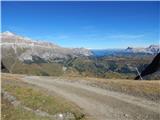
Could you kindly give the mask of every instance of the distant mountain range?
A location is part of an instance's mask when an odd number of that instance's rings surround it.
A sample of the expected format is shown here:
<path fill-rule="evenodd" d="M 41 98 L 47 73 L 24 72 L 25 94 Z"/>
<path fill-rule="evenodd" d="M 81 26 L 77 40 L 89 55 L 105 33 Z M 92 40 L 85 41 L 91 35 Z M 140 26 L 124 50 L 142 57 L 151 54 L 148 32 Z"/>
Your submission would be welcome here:
<path fill-rule="evenodd" d="M 135 71 L 134 67 L 138 67 L 140 71 L 144 69 L 151 61 L 153 58 L 160 50 L 158 45 L 152 45 L 146 48 L 135 48 L 129 47 L 125 49 L 117 49 L 95 50 L 91 50 L 83 48 L 65 48 L 55 44 L 47 42 L 33 40 L 26 37 L 20 36 L 10 32 L 4 32 L 0 34 L 1 40 L 1 51 L 2 55 L 1 56 L 2 64 L 5 69 L 11 73 L 16 73 L 36 75 L 46 75 L 50 76 L 59 75 L 84 76 L 88 76 L 95 77 L 95 76 L 109 78 L 133 78 L 137 75 Z M 150 79 L 159 79 L 158 73 L 156 74 Z"/>
<path fill-rule="evenodd" d="M 143 48 L 137 48 L 129 47 L 125 49 L 111 49 L 97 50 L 92 50 L 92 53 L 96 56 L 100 56 L 98 57 L 103 56 L 108 56 L 113 55 L 111 56 L 120 55 L 126 55 L 131 54 L 129 55 L 134 54 L 154 54 L 152 55 L 159 53 L 160 51 L 160 46 L 158 45 L 150 45 L 149 47 Z"/>
<path fill-rule="evenodd" d="M 85 56 L 100 56 L 117 55 L 132 54 L 136 53 L 147 54 L 156 54 L 160 52 L 160 46 L 158 45 L 150 45 L 149 47 L 145 48 L 137 48 L 129 47 L 125 49 L 109 49 L 95 50 L 93 49 L 91 50 L 83 48 L 67 48 L 61 47 L 55 44 L 47 42 L 37 41 L 24 37 L 17 35 L 8 31 L 6 32 L 1 33 L 1 43 L 2 49 L 12 49 L 16 52 L 17 48 L 22 49 L 23 49 L 23 53 L 17 57 L 23 61 L 27 60 L 32 61 L 32 57 L 35 56 L 47 60 L 51 60 L 57 58 L 67 58 L 68 56 L 72 57 Z"/>
<path fill-rule="evenodd" d="M 68 56 L 72 57 L 85 56 L 103 56 L 118 55 L 137 54 L 135 53 L 144 54 L 156 54 L 160 52 L 160 46 L 158 45 L 150 45 L 149 47 L 145 48 L 137 48 L 129 47 L 125 49 L 113 49 L 95 50 L 93 49 L 91 50 L 83 48 L 65 48 L 52 43 L 47 42 L 37 41 L 24 37 L 17 35 L 8 31 L 6 32 L 1 33 L 1 43 L 2 49 L 12 49 L 16 52 L 17 52 L 17 48 L 22 50 L 23 48 L 23 53 L 19 53 L 21 54 L 17 57 L 22 61 L 32 61 L 34 56 L 41 58 L 48 61 L 51 61 L 57 58 L 65 58 L 65 60 Z"/>
<path fill-rule="evenodd" d="M 160 52 L 160 46 L 158 45 L 150 45 L 149 47 L 143 48 L 137 48 L 129 47 L 126 49 L 125 50 L 126 52 L 139 53 L 143 53 L 156 54 Z"/>

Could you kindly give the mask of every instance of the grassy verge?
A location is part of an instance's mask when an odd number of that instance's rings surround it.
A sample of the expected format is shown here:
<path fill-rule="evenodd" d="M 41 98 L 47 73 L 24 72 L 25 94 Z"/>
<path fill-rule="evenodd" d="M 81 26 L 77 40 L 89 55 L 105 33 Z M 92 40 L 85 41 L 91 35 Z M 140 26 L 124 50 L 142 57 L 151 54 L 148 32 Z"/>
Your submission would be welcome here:
<path fill-rule="evenodd" d="M 35 115 L 35 114 L 20 108 L 15 108 L 10 102 L 5 99 L 2 98 L 2 102 L 1 105 L 2 109 L 1 113 L 2 111 L 1 119 L 4 120 L 51 120 L 51 119 L 46 117 L 42 117 Z"/>
<path fill-rule="evenodd" d="M 160 100 L 160 80 L 154 80 L 150 81 L 142 80 L 144 81 L 137 80 L 139 81 L 135 80 L 118 79 L 112 79 L 90 78 L 85 78 L 79 77 L 75 78 L 71 77 L 66 77 L 62 79 L 66 79 L 75 81 L 79 80 L 79 81 L 83 80 L 85 81 L 92 86 L 98 86 L 98 87 L 110 90 L 124 93 L 136 96 L 145 98 L 149 100 L 154 100 L 152 101 L 159 102 Z"/>
<path fill-rule="evenodd" d="M 100 85 L 99 86 L 103 85 L 102 86 L 102 87 L 110 89 L 115 91 L 119 91 L 124 93 L 131 94 L 131 95 L 143 97 L 154 101 L 159 101 L 160 99 L 160 81 L 142 81 L 126 80 L 108 80 L 104 81 L 100 82 L 102 83 L 95 83 Z"/>
<path fill-rule="evenodd" d="M 40 110 L 48 113 L 52 115 L 60 113 L 64 113 L 69 112 L 75 115 L 76 120 L 80 120 L 85 119 L 81 109 L 77 106 L 65 100 L 59 96 L 54 93 L 50 94 L 45 90 L 40 89 L 35 86 L 32 86 L 23 82 L 20 80 L 20 76 L 16 75 L 2 74 L 2 88 L 9 93 L 17 98 L 17 100 L 21 101 L 21 102 L 23 105 L 33 109 L 34 110 Z M 12 118 L 15 112 L 16 116 L 14 119 L 3 119 L 5 120 L 36 120 L 39 118 L 33 117 L 31 117 L 35 115 L 33 113 L 29 113 L 25 111 L 24 112 L 21 110 L 12 106 L 8 105 L 8 102 L 3 100 L 2 111 L 2 116 L 10 116 L 8 117 Z M 25 119 L 25 115 L 27 117 L 25 114 L 28 114 L 28 119 L 26 117 Z M 42 120 L 48 120 L 50 119 L 46 118 Z M 24 114 L 21 113 L 22 111 Z M 17 117 L 18 119 L 16 119 Z M 41 120 L 40 118 L 39 120 Z M 19 115 L 19 118 L 18 117 Z"/>

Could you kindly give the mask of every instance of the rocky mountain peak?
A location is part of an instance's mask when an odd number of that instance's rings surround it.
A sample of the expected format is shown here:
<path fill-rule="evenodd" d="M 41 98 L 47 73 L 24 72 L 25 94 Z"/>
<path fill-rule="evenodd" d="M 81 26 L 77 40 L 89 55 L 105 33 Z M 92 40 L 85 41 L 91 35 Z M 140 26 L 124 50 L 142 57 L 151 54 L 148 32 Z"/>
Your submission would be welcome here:
<path fill-rule="evenodd" d="M 127 47 L 126 50 L 132 50 L 134 48 L 130 47 Z"/>
<path fill-rule="evenodd" d="M 159 45 L 151 45 L 147 48 L 159 48 Z"/>
<path fill-rule="evenodd" d="M 159 45 L 150 45 L 149 47 L 143 48 L 137 48 L 129 47 L 124 50 L 127 52 L 140 53 L 145 53 L 156 54 L 160 52 L 160 48 Z"/>
<path fill-rule="evenodd" d="M 6 31 L 1 34 L 3 35 L 10 36 L 14 36 L 15 34 L 9 31 Z"/>

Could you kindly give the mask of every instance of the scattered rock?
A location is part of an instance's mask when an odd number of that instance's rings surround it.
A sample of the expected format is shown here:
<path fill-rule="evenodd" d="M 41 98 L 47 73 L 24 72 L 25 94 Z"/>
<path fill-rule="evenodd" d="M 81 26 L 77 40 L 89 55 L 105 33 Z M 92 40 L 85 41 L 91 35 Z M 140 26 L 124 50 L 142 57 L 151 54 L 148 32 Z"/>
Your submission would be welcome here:
<path fill-rule="evenodd" d="M 75 120 L 75 117 L 73 113 L 69 112 L 64 112 L 66 113 L 58 113 L 55 115 L 54 115 L 56 119 L 57 120 Z"/>
<path fill-rule="evenodd" d="M 128 117 L 128 114 L 123 114 L 124 117 Z"/>

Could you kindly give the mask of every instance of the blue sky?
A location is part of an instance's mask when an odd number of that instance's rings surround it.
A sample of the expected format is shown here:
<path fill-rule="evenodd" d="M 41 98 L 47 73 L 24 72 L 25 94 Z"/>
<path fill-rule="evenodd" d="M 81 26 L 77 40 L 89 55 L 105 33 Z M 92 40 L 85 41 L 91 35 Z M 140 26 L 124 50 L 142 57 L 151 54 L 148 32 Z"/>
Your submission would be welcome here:
<path fill-rule="evenodd" d="M 67 2 L 35 2 L 2 2 L 2 32 L 6 31 L 10 31 L 23 36 L 29 37 L 33 39 L 44 40 L 55 43 L 62 46 L 67 47 L 81 47 L 98 49 L 113 48 L 125 48 L 129 46 L 138 47 L 143 47 L 147 46 L 151 44 L 158 44 L 160 39 L 159 36 L 160 27 L 159 23 L 160 19 L 160 2 L 111 2 L 104 1 L 102 2 Z"/>

